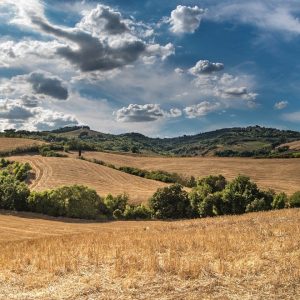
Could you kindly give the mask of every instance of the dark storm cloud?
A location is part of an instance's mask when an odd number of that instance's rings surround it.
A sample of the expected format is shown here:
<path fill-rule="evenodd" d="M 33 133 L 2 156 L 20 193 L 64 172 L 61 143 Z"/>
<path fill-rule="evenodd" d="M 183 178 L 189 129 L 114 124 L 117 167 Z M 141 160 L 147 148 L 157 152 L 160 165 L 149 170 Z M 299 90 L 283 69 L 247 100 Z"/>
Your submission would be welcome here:
<path fill-rule="evenodd" d="M 111 47 L 107 44 L 102 43 L 99 39 L 81 30 L 66 30 L 55 27 L 38 18 L 33 18 L 33 23 L 37 25 L 45 32 L 70 41 L 74 43 L 78 46 L 76 50 L 68 46 L 70 45 L 57 48 L 57 54 L 61 56 L 73 64 L 78 66 L 82 72 L 101 70 L 106 71 L 121 67 L 136 61 L 139 57 L 146 50 L 146 46 L 141 40 L 120 40 L 118 47 L 114 48 Z"/>
<path fill-rule="evenodd" d="M 47 95 L 60 100 L 66 100 L 68 97 L 68 90 L 64 87 L 62 82 L 59 78 L 55 77 L 48 77 L 46 74 L 38 72 L 34 72 L 34 73 L 29 74 L 27 80 L 32 86 L 34 93 Z"/>

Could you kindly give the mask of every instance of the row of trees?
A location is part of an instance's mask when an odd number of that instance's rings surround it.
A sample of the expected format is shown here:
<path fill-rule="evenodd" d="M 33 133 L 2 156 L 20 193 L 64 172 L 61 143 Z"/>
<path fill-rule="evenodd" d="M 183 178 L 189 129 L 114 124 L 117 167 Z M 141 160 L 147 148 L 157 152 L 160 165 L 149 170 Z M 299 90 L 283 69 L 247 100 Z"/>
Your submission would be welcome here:
<path fill-rule="evenodd" d="M 247 176 L 240 176 L 229 182 L 222 176 L 209 176 L 196 180 L 196 186 L 188 193 L 181 185 L 177 184 L 158 189 L 150 199 L 148 205 L 130 205 L 126 194 L 116 196 L 108 195 L 102 199 L 93 189 L 83 186 L 67 186 L 43 192 L 31 192 L 25 182 L 31 169 L 29 164 L 23 164 L 2 159 L 0 163 L 0 209 L 36 212 L 54 216 L 89 219 L 170 219 L 205 217 L 232 214 L 241 214 L 249 212 L 296 207 L 300 207 L 300 191 L 289 197 L 284 193 L 276 194 L 272 191 L 262 191 Z"/>
<path fill-rule="evenodd" d="M 296 193 L 289 198 L 285 193 L 276 194 L 273 190 L 264 191 L 260 190 L 255 183 L 251 181 L 249 177 L 243 176 L 239 176 L 230 182 L 227 182 L 223 176 L 210 176 L 197 180 L 197 184 L 190 193 L 186 192 L 180 185 L 175 185 L 168 187 L 159 189 L 150 200 L 149 205 L 155 218 L 161 219 L 178 218 L 203 217 L 209 217 L 221 215 L 236 214 L 243 214 L 243 213 L 295 207 L 300 207 L 300 192 Z"/>

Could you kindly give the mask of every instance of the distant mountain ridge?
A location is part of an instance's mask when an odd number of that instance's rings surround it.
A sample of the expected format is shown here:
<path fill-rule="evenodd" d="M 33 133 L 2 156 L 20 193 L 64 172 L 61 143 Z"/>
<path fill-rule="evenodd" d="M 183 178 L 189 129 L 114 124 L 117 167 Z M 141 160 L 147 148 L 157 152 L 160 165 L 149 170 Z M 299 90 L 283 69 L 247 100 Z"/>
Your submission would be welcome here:
<path fill-rule="evenodd" d="M 82 149 L 105 151 L 130 152 L 134 153 L 153 154 L 181 156 L 210 156 L 214 155 L 221 156 L 242 156 L 246 157 L 259 156 L 267 156 L 290 155 L 291 151 L 288 146 L 280 147 L 280 145 L 300 140 L 300 132 L 289 130 L 282 130 L 257 126 L 225 128 L 193 135 L 185 135 L 177 137 L 167 138 L 156 138 L 148 137 L 142 134 L 133 132 L 122 134 L 109 134 L 91 130 L 89 126 L 75 126 L 71 127 L 65 127 L 51 131 L 35 132 L 5 130 L 4 136 L 14 136 L 37 138 L 47 141 L 70 144 L 76 142 L 81 144 Z"/>

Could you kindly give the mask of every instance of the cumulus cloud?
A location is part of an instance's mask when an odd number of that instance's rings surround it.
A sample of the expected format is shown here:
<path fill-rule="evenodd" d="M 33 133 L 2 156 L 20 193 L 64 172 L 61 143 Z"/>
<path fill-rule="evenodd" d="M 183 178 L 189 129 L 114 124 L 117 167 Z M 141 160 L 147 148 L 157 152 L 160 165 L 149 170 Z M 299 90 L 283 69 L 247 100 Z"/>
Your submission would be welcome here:
<path fill-rule="evenodd" d="M 83 17 L 79 23 L 73 28 L 68 28 L 51 24 L 44 15 L 43 6 L 37 5 L 39 9 L 35 12 L 33 3 L 40 1 L 29 0 L 32 5 L 26 6 L 26 1 L 15 2 L 8 0 L 5 1 L 12 4 L 17 8 L 17 15 L 23 19 L 26 17 L 29 25 L 40 33 L 49 35 L 55 38 L 56 43 L 54 51 L 50 47 L 51 52 L 45 51 L 52 59 L 56 59 L 58 56 L 63 58 L 72 65 L 77 67 L 80 71 L 85 72 L 100 71 L 104 72 L 120 68 L 131 64 L 143 57 L 159 57 L 163 60 L 170 55 L 174 53 L 174 46 L 170 43 L 164 46 L 148 42 L 138 36 L 138 28 L 142 28 L 141 32 L 147 32 L 148 37 L 152 29 L 142 23 L 136 22 L 132 20 L 123 19 L 120 13 L 107 6 L 98 4 L 95 8 L 85 12 Z M 6 57 L 5 62 L 14 60 L 16 55 L 13 45 L 4 45 L 7 47 L 2 52 Z M 37 48 L 36 57 L 40 54 L 44 56 L 43 51 Z M 30 53 L 35 52 L 31 47 Z"/>
<path fill-rule="evenodd" d="M 175 48 L 173 44 L 171 43 L 169 43 L 164 46 L 162 46 L 158 44 L 151 44 L 147 46 L 147 53 L 148 53 L 150 58 L 154 56 L 155 57 L 159 57 L 163 60 L 164 60 L 170 56 L 175 54 Z"/>
<path fill-rule="evenodd" d="M 196 76 L 198 75 L 205 74 L 209 74 L 220 71 L 224 69 L 224 64 L 222 63 L 217 63 L 211 62 L 207 60 L 201 60 L 197 62 L 195 66 L 189 69 L 189 73 L 190 73 Z"/>
<path fill-rule="evenodd" d="M 288 101 L 280 101 L 276 103 L 275 102 L 274 108 L 278 110 L 281 110 L 287 107 L 288 105 Z"/>
<path fill-rule="evenodd" d="M 26 103 L 26 99 L 6 99 L 4 100 L 0 100 L 0 130 L 11 128 L 19 129 L 34 130 L 48 130 L 69 125 L 74 125 L 79 124 L 77 120 L 73 115 L 65 114 L 45 108 L 34 106 L 29 105 Z"/>
<path fill-rule="evenodd" d="M 245 87 L 245 84 L 252 85 L 251 79 L 245 75 L 235 76 L 225 73 L 220 76 L 214 75 L 203 76 L 199 76 L 194 80 L 194 84 L 198 87 L 201 88 L 202 92 L 222 99 L 241 99 L 249 101 L 255 101 L 257 94 L 249 91 L 248 87 Z"/>
<path fill-rule="evenodd" d="M 212 103 L 207 101 L 203 101 L 195 105 L 189 106 L 184 109 L 184 111 L 188 118 L 192 119 L 193 118 L 202 117 L 221 108 L 221 104 L 217 102 L 218 103 Z"/>
<path fill-rule="evenodd" d="M 31 83 L 34 93 L 47 95 L 54 98 L 61 100 L 66 100 L 68 97 L 68 90 L 63 85 L 63 83 L 61 79 L 57 77 L 50 76 L 44 73 L 38 72 L 34 72 L 30 74 L 29 74 L 27 78 L 28 82 Z"/>
<path fill-rule="evenodd" d="M 62 79 L 47 72 L 41 71 L 36 71 L 28 74 L 15 76 L 10 79 L 4 79 L 0 80 L 0 99 L 11 98 L 21 99 L 27 102 L 30 106 L 34 106 L 38 101 L 43 100 L 66 100 L 69 94 L 66 86 Z"/>
<path fill-rule="evenodd" d="M 127 107 L 124 107 L 118 110 L 114 113 L 118 122 L 151 122 L 156 121 L 163 118 L 170 117 L 178 117 L 182 115 L 181 110 L 174 108 L 169 111 L 166 111 L 161 108 L 159 104 L 147 104 L 143 105 L 137 104 L 131 104 Z"/>
<path fill-rule="evenodd" d="M 171 25 L 171 30 L 172 32 L 177 34 L 188 33 L 194 33 L 199 26 L 202 18 L 205 13 L 205 10 L 197 6 L 191 7 L 186 6 L 178 5 L 176 9 L 171 12 L 171 16 L 169 20 L 169 22 Z"/>
<path fill-rule="evenodd" d="M 108 6 L 98 4 L 96 8 L 90 11 L 86 12 L 84 16 L 81 21 L 77 25 L 77 27 L 90 32 L 94 33 L 96 36 L 104 32 L 115 35 L 116 34 L 121 34 L 129 30 L 127 26 L 123 20 L 120 13 L 114 10 Z"/>
<path fill-rule="evenodd" d="M 250 93 L 246 87 L 229 87 L 231 88 L 226 88 L 224 89 L 219 91 L 219 92 L 222 96 L 226 98 L 229 97 L 238 97 L 243 98 L 247 100 L 255 100 L 257 94 L 253 93 Z"/>

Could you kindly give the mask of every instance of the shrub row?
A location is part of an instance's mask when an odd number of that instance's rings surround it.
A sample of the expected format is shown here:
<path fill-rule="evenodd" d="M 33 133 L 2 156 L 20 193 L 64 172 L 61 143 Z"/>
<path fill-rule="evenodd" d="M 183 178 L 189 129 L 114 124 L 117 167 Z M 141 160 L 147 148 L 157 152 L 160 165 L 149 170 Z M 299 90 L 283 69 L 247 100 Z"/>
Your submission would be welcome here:
<path fill-rule="evenodd" d="M 300 207 L 300 191 L 289 197 L 284 193 L 277 194 L 272 190 L 264 191 L 260 190 L 255 183 L 245 176 L 240 176 L 229 182 L 222 176 L 209 176 L 197 180 L 196 185 L 189 193 L 183 189 L 182 185 L 176 184 L 158 189 L 149 200 L 148 206 L 142 205 L 128 205 L 128 195 L 124 194 L 116 196 L 108 195 L 102 199 L 94 190 L 87 187 L 78 185 L 61 187 L 56 189 L 42 192 L 30 192 L 28 186 L 24 183 L 30 172 L 30 165 L 13 162 L 2 159 L 0 163 L 0 209 L 35 212 L 55 216 L 89 219 L 165 219 L 172 219 L 206 217 L 233 214 L 242 214 L 247 212 L 262 211 L 285 208 Z"/>
<path fill-rule="evenodd" d="M 189 194 L 179 185 L 175 185 L 159 189 L 149 201 L 149 206 L 155 218 L 162 219 L 201 217 L 209 217 L 221 215 L 236 214 L 242 214 L 247 212 L 268 211 L 266 210 L 299 207 L 300 207 L 300 192 L 296 193 L 289 198 L 285 193 L 276 194 L 273 190 L 264 191 L 260 190 L 255 183 L 251 181 L 249 177 L 243 176 L 239 176 L 230 182 L 227 182 L 223 176 L 218 176 L 209 176 L 198 180 L 196 185 Z"/>

